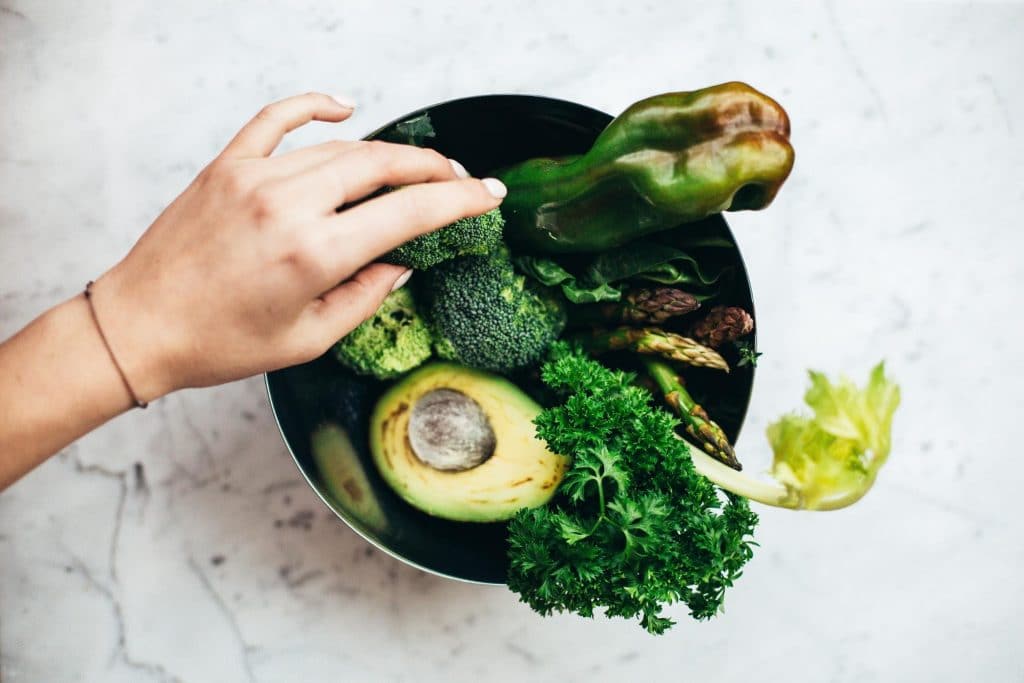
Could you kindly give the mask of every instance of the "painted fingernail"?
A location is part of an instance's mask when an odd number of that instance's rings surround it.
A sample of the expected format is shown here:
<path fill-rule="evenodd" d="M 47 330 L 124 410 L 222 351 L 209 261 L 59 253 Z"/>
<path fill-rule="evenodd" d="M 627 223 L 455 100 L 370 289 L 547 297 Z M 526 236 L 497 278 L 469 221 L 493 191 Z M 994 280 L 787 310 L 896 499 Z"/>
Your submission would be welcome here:
<path fill-rule="evenodd" d="M 490 194 L 494 197 L 500 199 L 505 197 L 507 193 L 507 188 L 501 181 L 496 178 L 484 178 L 482 182 Z"/>
<path fill-rule="evenodd" d="M 457 161 L 453 159 L 448 159 L 455 173 L 458 178 L 466 178 L 471 177 L 469 173 L 463 165 Z"/>
<path fill-rule="evenodd" d="M 390 291 L 394 292 L 399 289 L 407 283 L 413 273 L 413 269 L 407 269 L 394 283 Z"/>
<path fill-rule="evenodd" d="M 354 109 L 356 105 L 353 99 L 343 95 L 332 95 L 331 97 L 340 105 L 345 108 L 350 109 Z"/>

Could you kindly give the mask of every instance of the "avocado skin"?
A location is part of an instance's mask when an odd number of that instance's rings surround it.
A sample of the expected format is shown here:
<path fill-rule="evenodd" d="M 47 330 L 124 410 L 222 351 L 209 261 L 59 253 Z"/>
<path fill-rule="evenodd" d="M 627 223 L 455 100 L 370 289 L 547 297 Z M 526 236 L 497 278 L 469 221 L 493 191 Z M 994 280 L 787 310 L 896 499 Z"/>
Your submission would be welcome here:
<path fill-rule="evenodd" d="M 388 528 L 387 518 L 377 499 L 349 433 L 339 425 L 331 422 L 324 422 L 311 434 L 311 449 L 314 460 L 322 478 L 323 486 L 334 500 L 335 504 L 353 520 L 370 531 L 379 534 Z"/>
<path fill-rule="evenodd" d="M 376 404 L 370 418 L 370 446 L 373 459 L 385 481 L 409 504 L 432 516 L 463 522 L 495 522 L 509 519 L 522 509 L 545 505 L 555 493 L 567 465 L 565 457 L 550 452 L 543 441 L 536 437 L 533 422 L 541 407 L 516 386 L 503 377 L 452 363 L 434 362 L 419 368 L 387 390 Z M 422 462 L 412 450 L 407 431 L 412 408 L 419 398 L 431 391 L 442 388 L 459 391 L 476 401 L 487 415 L 496 438 L 495 453 L 487 460 L 474 468 L 458 471 L 437 470 Z"/>

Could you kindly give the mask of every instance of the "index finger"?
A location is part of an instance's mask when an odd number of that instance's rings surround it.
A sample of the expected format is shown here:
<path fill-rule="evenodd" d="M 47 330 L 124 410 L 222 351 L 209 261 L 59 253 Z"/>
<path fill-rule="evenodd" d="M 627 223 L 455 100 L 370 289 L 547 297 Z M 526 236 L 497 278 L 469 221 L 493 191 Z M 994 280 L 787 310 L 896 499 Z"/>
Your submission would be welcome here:
<path fill-rule="evenodd" d="M 339 122 L 348 118 L 353 110 L 353 106 L 343 100 L 320 93 L 311 92 L 275 102 L 266 106 L 238 132 L 221 153 L 222 158 L 251 158 L 268 156 L 279 145 L 285 134 L 311 121 Z"/>
<path fill-rule="evenodd" d="M 482 179 L 466 178 L 409 185 L 352 207 L 330 218 L 331 226 L 324 234 L 325 246 L 322 255 L 331 260 L 326 269 L 341 279 L 356 271 L 359 267 L 417 236 L 440 228 L 462 218 L 480 215 L 499 206 L 507 190 L 499 180 L 492 178 Z"/>

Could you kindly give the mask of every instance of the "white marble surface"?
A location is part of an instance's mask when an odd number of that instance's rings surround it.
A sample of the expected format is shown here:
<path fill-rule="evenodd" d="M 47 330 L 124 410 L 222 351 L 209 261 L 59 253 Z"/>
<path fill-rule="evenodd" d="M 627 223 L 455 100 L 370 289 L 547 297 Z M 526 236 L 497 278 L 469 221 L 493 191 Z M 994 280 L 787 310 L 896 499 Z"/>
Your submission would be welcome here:
<path fill-rule="evenodd" d="M 1020 299 L 1024 291 L 1021 216 L 1024 211 L 1024 8 L 1018 4 L 961 3 L 567 2 L 174 2 L 3 0 L 0 4 L 0 336 L 6 336 L 112 263 L 249 115 L 267 100 L 311 89 L 348 93 L 362 105 L 344 133 L 355 137 L 406 111 L 437 100 L 487 92 L 531 92 L 573 99 L 615 112 L 646 94 L 741 78 L 778 97 L 792 115 L 798 159 L 793 177 L 769 212 L 732 216 L 755 283 L 763 357 L 751 414 L 739 450 L 752 470 L 769 462 L 763 431 L 769 419 L 800 402 L 806 366 L 861 375 L 882 355 L 905 389 L 891 462 L 868 499 L 852 510 L 824 515 L 763 511 L 759 549 L 720 617 L 705 625 L 687 621 L 660 639 L 620 621 L 536 617 L 504 589 L 463 585 L 419 573 L 373 550 L 329 514 L 300 479 L 275 430 L 260 380 L 174 395 L 86 437 L 0 497 L 0 679 L 7 681 L 475 681 L 480 680 L 911 681 L 1023 681 L 1024 515 L 1017 506 L 1024 479 Z M 296 135 L 291 146 L 327 137 L 323 125 Z"/>

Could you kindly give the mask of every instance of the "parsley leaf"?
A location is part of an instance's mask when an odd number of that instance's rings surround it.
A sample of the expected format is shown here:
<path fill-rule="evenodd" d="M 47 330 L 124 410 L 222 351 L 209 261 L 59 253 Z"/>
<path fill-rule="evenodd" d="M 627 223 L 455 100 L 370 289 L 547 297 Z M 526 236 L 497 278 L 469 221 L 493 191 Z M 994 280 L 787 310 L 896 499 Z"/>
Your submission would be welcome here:
<path fill-rule="evenodd" d="M 567 611 L 590 617 L 600 608 L 610 617 L 636 618 L 648 632 L 661 634 L 675 623 L 661 613 L 665 605 L 683 601 L 695 619 L 708 619 L 720 610 L 725 594 L 752 555 L 752 532 L 758 520 L 744 498 L 721 492 L 695 470 L 686 445 L 675 437 L 678 419 L 653 403 L 648 391 L 633 384 L 634 375 L 606 368 L 577 349 L 559 341 L 542 369 L 542 379 L 564 402 L 542 411 L 534 423 L 551 450 L 571 456 L 572 462 L 553 501 L 546 507 L 523 510 L 510 523 L 508 586 L 541 615 Z"/>

